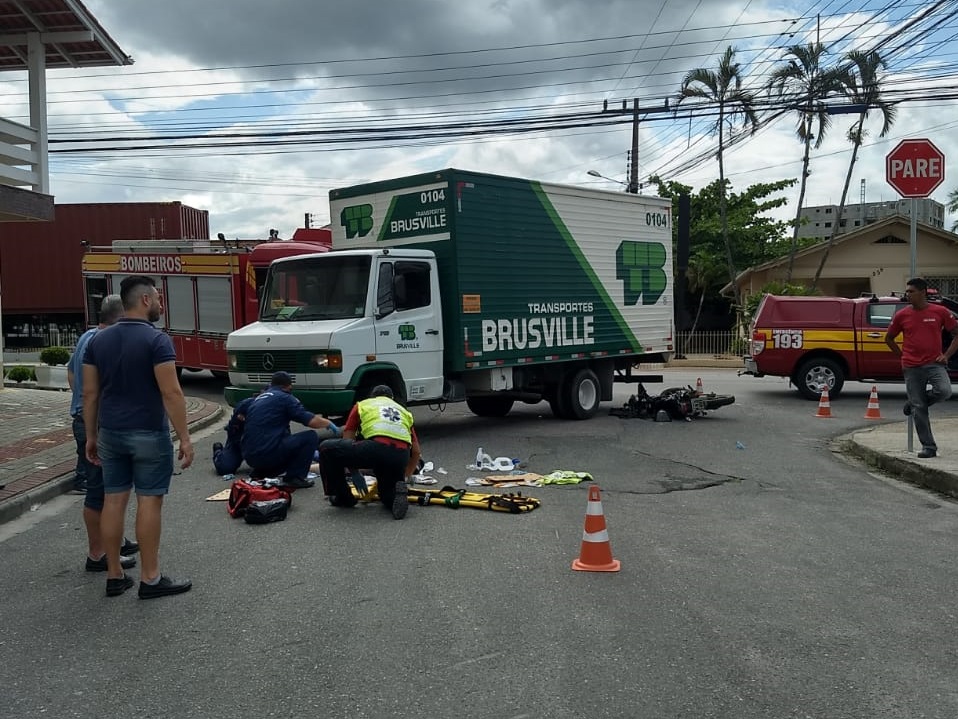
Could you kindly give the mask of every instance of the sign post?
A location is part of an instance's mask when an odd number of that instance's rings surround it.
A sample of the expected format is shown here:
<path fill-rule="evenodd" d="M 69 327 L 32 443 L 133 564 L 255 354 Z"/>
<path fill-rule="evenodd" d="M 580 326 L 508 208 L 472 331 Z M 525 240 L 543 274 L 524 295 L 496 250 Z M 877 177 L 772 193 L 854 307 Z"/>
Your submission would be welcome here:
<path fill-rule="evenodd" d="M 943 182 L 945 161 L 943 153 L 928 139 L 907 139 L 899 143 L 886 157 L 886 181 L 903 197 L 911 199 L 910 208 L 910 277 L 915 277 L 917 273 L 917 225 L 918 199 L 927 197 Z M 914 432 L 913 417 L 909 415 L 907 421 L 907 451 L 912 453 L 914 446 Z"/>

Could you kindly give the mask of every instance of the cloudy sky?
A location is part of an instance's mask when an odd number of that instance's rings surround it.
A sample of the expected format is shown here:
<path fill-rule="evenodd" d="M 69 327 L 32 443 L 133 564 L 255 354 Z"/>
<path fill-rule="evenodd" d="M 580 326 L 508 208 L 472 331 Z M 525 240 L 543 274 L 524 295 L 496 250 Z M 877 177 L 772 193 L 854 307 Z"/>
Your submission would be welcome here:
<path fill-rule="evenodd" d="M 288 237 L 310 212 L 315 226 L 328 222 L 328 190 L 363 182 L 450 167 L 613 189 L 616 182 L 588 176 L 589 169 L 625 182 L 631 134 L 628 115 L 601 112 L 605 101 L 615 110 L 637 98 L 643 110 L 638 160 L 640 181 L 654 173 L 698 188 L 717 177 L 712 114 L 684 102 L 678 114 L 662 111 L 690 69 L 715 67 L 726 46 L 735 46 L 746 85 L 763 105 L 776 106 L 761 88 L 790 45 L 822 39 L 835 63 L 850 49 L 880 49 L 888 59 L 887 96 L 899 102 L 897 122 L 885 139 L 877 136 L 882 123 L 875 117 L 852 179 L 849 202 L 870 201 L 897 199 L 884 179 L 884 156 L 903 138 L 930 137 L 947 156 L 946 182 L 932 196 L 944 203 L 958 176 L 958 4 L 952 0 L 816 0 L 812 3 L 763 0 L 436 0 L 200 0 L 84 0 L 87 7 L 134 62 L 132 66 L 48 72 L 52 189 L 58 202 L 180 201 L 210 211 L 210 233 L 244 238 L 265 236 L 271 227 Z M 793 116 L 785 114 L 727 152 L 726 169 L 733 188 L 800 175 L 801 155 Z M 838 114 L 821 148 L 814 151 L 806 204 L 838 203 L 851 150 L 844 134 L 855 116 Z M 26 119 L 26 80 L 4 72 L 0 89 L 7 100 L 4 116 Z M 787 196 L 792 216 L 799 195 L 797 186 Z"/>

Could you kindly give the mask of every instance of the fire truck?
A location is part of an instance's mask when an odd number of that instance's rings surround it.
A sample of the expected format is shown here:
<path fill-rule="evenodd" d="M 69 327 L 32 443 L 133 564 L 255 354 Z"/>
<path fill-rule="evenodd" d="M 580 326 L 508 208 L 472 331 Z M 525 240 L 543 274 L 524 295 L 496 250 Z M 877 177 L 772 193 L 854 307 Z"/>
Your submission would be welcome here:
<path fill-rule="evenodd" d="M 111 246 L 88 246 L 82 260 L 85 313 L 88 326 L 96 326 L 101 302 L 106 295 L 119 292 L 122 280 L 129 275 L 147 275 L 154 279 L 163 301 L 165 313 L 155 325 L 170 335 L 176 352 L 177 371 L 210 369 L 217 376 L 227 376 L 226 338 L 229 333 L 258 319 L 260 292 L 270 263 L 278 258 L 329 251 L 331 247 L 331 231 L 327 228 L 296 230 L 292 240 L 279 240 L 272 231 L 270 240 L 227 240 L 221 233 L 218 240 L 160 240 L 114 241 Z"/>

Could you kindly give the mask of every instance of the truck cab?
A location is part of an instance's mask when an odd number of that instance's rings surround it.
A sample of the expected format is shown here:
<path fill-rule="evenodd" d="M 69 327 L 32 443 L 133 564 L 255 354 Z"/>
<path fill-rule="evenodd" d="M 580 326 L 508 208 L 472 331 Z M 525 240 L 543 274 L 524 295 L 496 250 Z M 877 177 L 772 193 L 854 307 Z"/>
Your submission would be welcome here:
<path fill-rule="evenodd" d="M 230 382 L 225 398 L 232 406 L 268 385 L 273 372 L 283 370 L 292 374 L 296 395 L 309 409 L 329 415 L 343 415 L 378 383 L 390 385 L 402 403 L 413 404 L 441 400 L 443 393 L 442 313 L 435 255 L 431 251 L 413 249 L 355 250 L 274 260 L 262 294 L 259 321 L 230 334 L 227 344 Z"/>

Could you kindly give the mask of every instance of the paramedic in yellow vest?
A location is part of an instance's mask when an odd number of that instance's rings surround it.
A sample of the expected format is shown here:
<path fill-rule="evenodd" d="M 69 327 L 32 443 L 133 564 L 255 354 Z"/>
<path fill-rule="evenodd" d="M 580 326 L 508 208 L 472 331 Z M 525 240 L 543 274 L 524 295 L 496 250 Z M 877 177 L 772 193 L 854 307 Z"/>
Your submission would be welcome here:
<path fill-rule="evenodd" d="M 392 389 L 384 384 L 373 388 L 370 397 L 357 403 L 352 409 L 343 427 L 343 439 L 324 440 L 320 445 L 320 470 L 324 487 L 331 504 L 338 507 L 353 507 L 357 501 L 347 485 L 346 467 L 371 469 L 376 476 L 379 496 L 385 507 L 390 509 L 394 518 L 402 520 L 408 509 L 407 480 L 416 469 L 421 455 L 419 443 L 413 426 L 414 420 L 410 412 L 394 400 Z"/>

